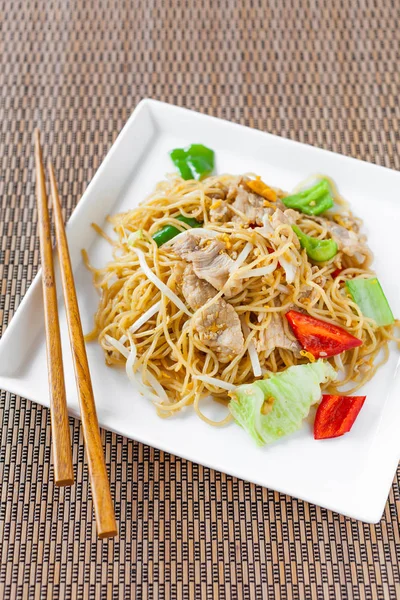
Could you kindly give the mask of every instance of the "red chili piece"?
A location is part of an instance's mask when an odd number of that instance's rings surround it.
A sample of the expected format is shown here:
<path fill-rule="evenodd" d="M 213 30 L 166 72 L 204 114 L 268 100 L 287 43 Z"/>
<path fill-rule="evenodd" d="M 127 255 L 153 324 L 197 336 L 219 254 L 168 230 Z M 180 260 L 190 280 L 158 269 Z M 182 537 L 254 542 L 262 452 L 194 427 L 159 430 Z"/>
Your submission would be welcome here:
<path fill-rule="evenodd" d="M 332 278 L 336 278 L 343 270 L 344 269 L 338 268 L 334 270 L 331 274 Z"/>
<path fill-rule="evenodd" d="M 325 358 L 339 354 L 347 350 L 360 346 L 363 342 L 349 333 L 344 329 L 340 327 L 320 320 L 294 310 L 290 310 L 285 314 L 293 330 L 295 336 L 303 348 L 310 353 L 316 358 Z"/>
<path fill-rule="evenodd" d="M 323 395 L 322 400 L 318 408 L 314 424 L 314 438 L 318 440 L 338 437 L 350 431 L 364 403 L 366 396 L 350 396 L 328 395 Z"/>

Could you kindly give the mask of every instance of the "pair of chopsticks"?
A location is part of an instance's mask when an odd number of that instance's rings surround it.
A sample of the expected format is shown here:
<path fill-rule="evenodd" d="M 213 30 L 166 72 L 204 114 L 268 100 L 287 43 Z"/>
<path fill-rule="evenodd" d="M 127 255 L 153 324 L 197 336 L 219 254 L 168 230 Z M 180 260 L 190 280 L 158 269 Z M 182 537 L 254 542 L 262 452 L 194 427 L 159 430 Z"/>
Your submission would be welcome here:
<path fill-rule="evenodd" d="M 117 535 L 117 528 L 101 440 L 88 363 L 68 247 L 54 170 L 50 161 L 48 166 L 55 223 L 55 227 L 66 313 L 82 421 L 82 425 L 87 456 L 98 535 L 101 539 Z M 54 272 L 50 222 L 45 177 L 39 131 L 35 130 L 36 193 L 38 209 L 46 338 L 47 357 L 51 406 L 52 439 L 55 483 L 60 486 L 71 485 L 74 481 L 72 456 L 68 418 L 56 289 Z"/>

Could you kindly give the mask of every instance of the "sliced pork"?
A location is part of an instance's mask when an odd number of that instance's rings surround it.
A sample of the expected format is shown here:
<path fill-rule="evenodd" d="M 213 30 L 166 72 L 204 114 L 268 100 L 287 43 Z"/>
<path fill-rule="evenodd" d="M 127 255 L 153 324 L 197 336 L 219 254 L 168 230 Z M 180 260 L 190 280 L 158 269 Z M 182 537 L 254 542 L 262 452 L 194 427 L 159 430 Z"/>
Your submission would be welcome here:
<path fill-rule="evenodd" d="M 181 279 L 182 291 L 184 297 L 186 301 L 193 310 L 196 310 L 203 306 L 212 298 L 217 294 L 217 290 L 209 283 L 203 279 L 200 279 L 195 273 L 191 264 L 182 263 L 184 267 Z"/>
<path fill-rule="evenodd" d="M 359 265 L 369 264 L 373 255 L 366 244 L 366 236 L 358 232 L 359 226 L 354 220 L 348 222 L 350 223 L 354 223 L 356 231 L 350 230 L 343 226 L 323 217 L 315 217 L 314 220 L 316 221 L 328 230 L 334 240 L 337 244 L 339 249 L 346 255 L 354 258 Z"/>
<path fill-rule="evenodd" d="M 204 344 L 215 351 L 221 362 L 227 362 L 243 351 L 244 340 L 238 315 L 233 307 L 221 297 L 195 316 L 194 327 Z M 216 295 L 217 291 L 210 283 L 196 276 L 192 264 L 187 264 L 182 275 L 182 292 L 186 301 L 193 310 L 197 310 L 203 306 Z"/>
<path fill-rule="evenodd" d="M 214 237 L 209 237 L 192 232 L 188 232 L 185 236 L 181 238 L 172 246 L 175 253 L 179 256 L 192 264 L 194 272 L 199 278 L 205 280 L 218 290 L 222 290 L 228 279 L 234 262 L 225 251 L 226 247 L 225 243 Z M 225 291 L 225 296 L 230 297 L 240 292 L 243 288 L 243 282 L 239 280 L 233 282 Z"/>
<path fill-rule="evenodd" d="M 298 356 L 301 348 L 298 342 L 288 336 L 284 328 L 283 319 L 281 315 L 277 313 L 273 313 L 272 318 L 267 328 L 260 331 L 256 340 L 255 343 L 257 351 L 260 353 L 265 351 L 267 356 L 276 348 L 290 350 Z"/>
<path fill-rule="evenodd" d="M 366 243 L 366 237 L 353 231 L 349 231 L 345 227 L 329 221 L 328 230 L 337 244 L 339 249 L 343 251 L 343 253 L 351 257 L 354 257 L 357 262 L 361 265 L 372 255 Z"/>
<path fill-rule="evenodd" d="M 236 182 L 230 185 L 224 200 L 217 201 L 212 204 L 210 210 L 210 218 L 212 222 L 226 222 L 230 221 L 238 223 L 257 225 L 261 226 L 266 209 L 265 207 L 266 203 L 264 198 L 246 189 L 246 182 L 247 178 L 243 177 Z"/>
<path fill-rule="evenodd" d="M 262 231 L 258 230 L 260 234 L 274 234 L 275 230 L 282 225 L 286 225 L 291 226 L 295 224 L 297 220 L 300 216 L 295 210 L 289 209 L 283 211 L 279 208 L 274 209 L 267 209 L 264 214 Z"/>
<path fill-rule="evenodd" d="M 254 224 L 261 226 L 263 223 L 263 218 L 266 212 L 265 201 L 262 197 L 247 191 L 243 188 L 239 187 L 234 201 L 231 206 L 238 211 L 240 214 L 235 213 L 232 218 L 232 222 L 236 222 Z"/>
<path fill-rule="evenodd" d="M 233 212 L 232 211 L 231 206 L 228 202 L 224 200 L 218 199 L 211 205 L 209 213 L 211 222 L 218 223 L 225 223 L 230 221 L 232 217 Z"/>
<path fill-rule="evenodd" d="M 286 243 L 289 239 L 285 234 L 285 232 L 281 232 L 276 236 L 275 232 L 280 226 L 285 225 L 292 226 L 298 217 L 296 212 L 290 209 L 283 211 L 279 208 L 275 209 L 267 209 L 263 219 L 263 226 L 256 231 L 275 245 L 278 243 Z M 287 283 L 293 283 L 296 277 L 299 267 L 298 260 L 295 253 L 290 248 L 278 259 L 285 273 Z M 300 249 L 300 245 L 297 236 L 293 236 L 293 244 Z"/>

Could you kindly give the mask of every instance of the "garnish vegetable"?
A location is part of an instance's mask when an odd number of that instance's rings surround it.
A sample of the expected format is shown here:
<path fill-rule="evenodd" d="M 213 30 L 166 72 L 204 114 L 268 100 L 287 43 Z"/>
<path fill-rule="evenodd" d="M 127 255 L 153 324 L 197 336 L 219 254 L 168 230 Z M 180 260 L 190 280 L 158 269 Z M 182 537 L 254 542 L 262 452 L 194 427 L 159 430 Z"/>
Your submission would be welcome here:
<path fill-rule="evenodd" d="M 394 323 L 394 319 L 393 314 L 378 279 L 375 277 L 373 278 L 357 278 L 346 281 L 346 287 L 355 303 L 358 305 L 363 315 L 373 319 L 379 327 Z"/>
<path fill-rule="evenodd" d="M 272 443 L 281 437 L 294 432 L 300 428 L 303 420 L 308 414 L 311 406 L 321 398 L 320 384 L 336 378 L 336 372 L 328 362 L 320 360 L 312 364 L 293 366 L 280 373 L 267 373 L 269 378 L 238 386 L 232 394 L 229 408 L 235 420 L 253 439 L 259 445 Z"/>
<path fill-rule="evenodd" d="M 363 342 L 340 327 L 315 318 L 303 313 L 293 310 L 289 310 L 285 315 L 290 324 L 294 334 L 304 350 L 311 353 L 316 358 L 325 358 L 339 354 L 347 350 L 361 346 Z"/>
<path fill-rule="evenodd" d="M 172 225 L 166 225 L 158 231 L 152 236 L 154 240 L 159 247 L 178 235 L 181 231 Z M 176 219 L 188 225 L 189 227 L 194 228 L 202 227 L 202 223 L 193 218 L 189 218 L 180 214 Z"/>
<path fill-rule="evenodd" d="M 296 194 L 288 196 L 282 199 L 282 201 L 286 207 L 294 209 L 308 215 L 318 215 L 333 207 L 334 203 L 330 191 L 330 187 L 328 181 L 324 179 L 313 186 Z"/>
<path fill-rule="evenodd" d="M 180 148 L 175 149 L 170 152 L 170 156 L 173 162 L 178 169 L 181 175 L 184 180 L 194 179 L 198 180 L 203 178 L 210 174 L 214 168 L 214 151 L 201 144 L 193 144 L 184 149 Z"/>
<path fill-rule="evenodd" d="M 329 395 L 323 395 L 322 400 L 318 408 L 314 424 L 314 438 L 318 440 L 338 437 L 349 432 L 364 403 L 366 396 L 351 396 Z"/>
<path fill-rule="evenodd" d="M 323 240 L 309 236 L 304 233 L 294 224 L 292 227 L 298 238 L 303 249 L 305 247 L 308 257 L 317 262 L 324 262 L 331 259 L 337 254 L 338 250 L 337 244 L 333 239 Z"/>

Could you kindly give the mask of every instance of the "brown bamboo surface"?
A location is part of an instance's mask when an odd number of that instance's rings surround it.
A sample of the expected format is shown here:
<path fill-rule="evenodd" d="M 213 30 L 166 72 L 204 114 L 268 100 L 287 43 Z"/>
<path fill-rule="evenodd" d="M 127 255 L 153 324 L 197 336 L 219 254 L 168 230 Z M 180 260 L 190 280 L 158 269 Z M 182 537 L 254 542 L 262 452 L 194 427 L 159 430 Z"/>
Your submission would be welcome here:
<path fill-rule="evenodd" d="M 1 324 L 4 332 L 39 266 L 32 132 L 39 125 L 43 142 L 53 159 L 64 209 L 67 218 L 126 120 L 141 97 L 154 97 L 400 170 L 400 76 L 399 72 L 400 4 L 395 0 L 319 0 L 206 0 L 66 1 L 0 0 L 0 222 Z M 0 598 L 123 598 L 222 598 L 243 599 L 400 598 L 399 470 L 382 519 L 378 526 L 369 526 L 171 456 L 108 432 L 102 432 L 119 530 L 117 539 L 97 541 L 80 422 L 70 419 L 76 484 L 70 488 L 55 487 L 50 456 L 50 411 L 24 399 L 1 392 Z"/>

